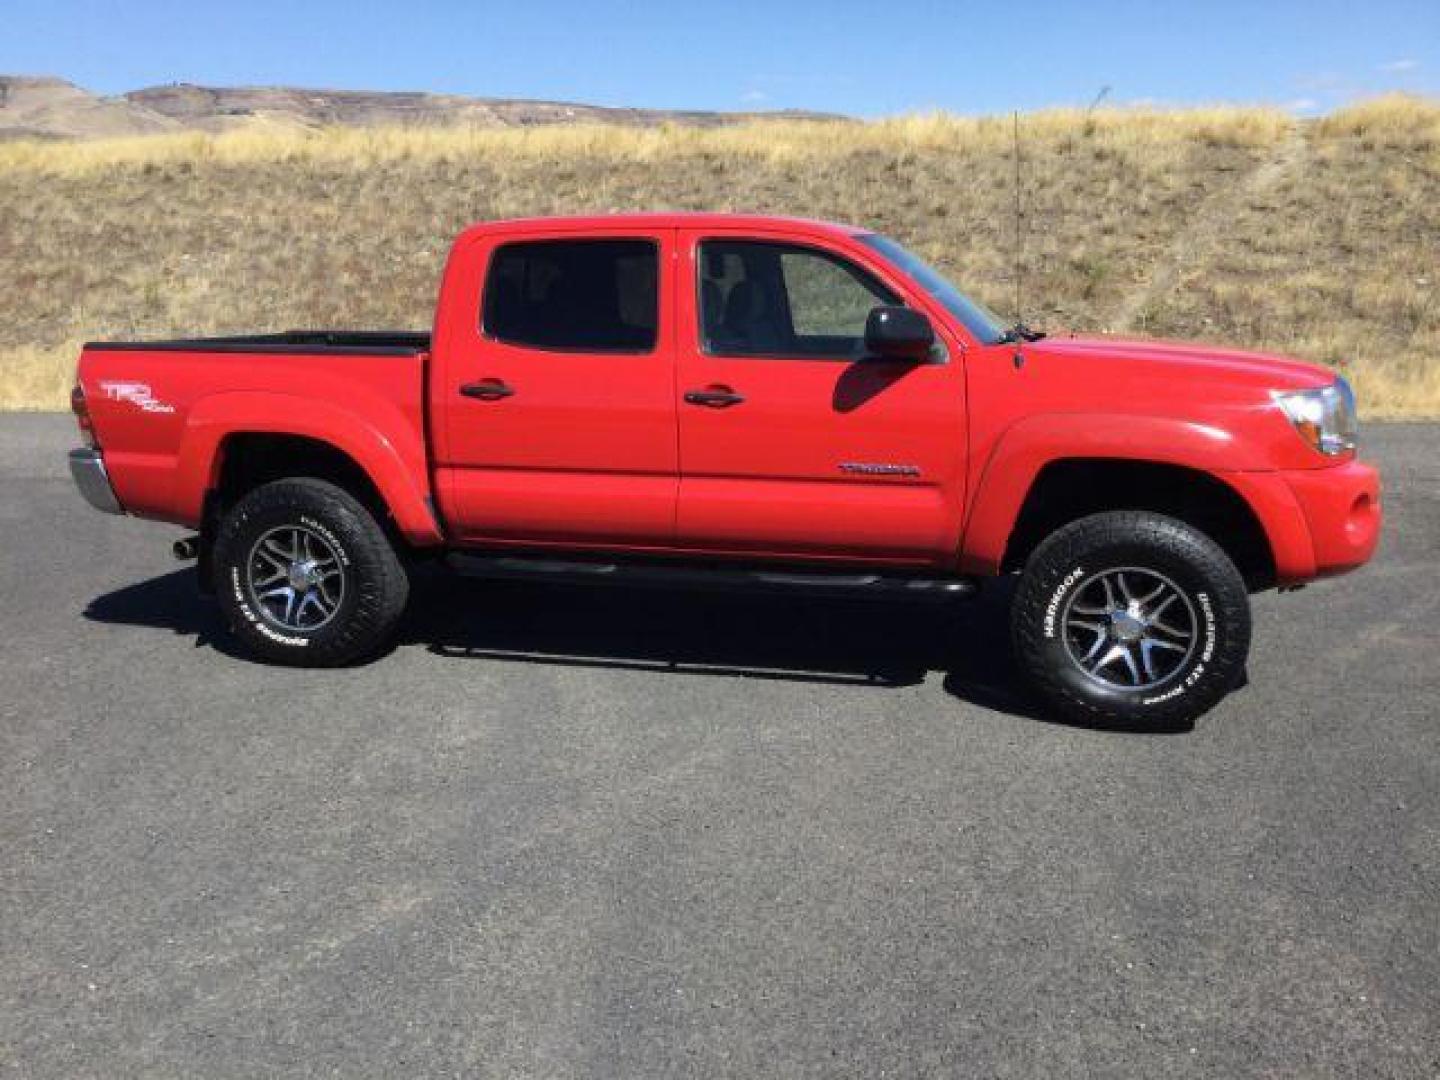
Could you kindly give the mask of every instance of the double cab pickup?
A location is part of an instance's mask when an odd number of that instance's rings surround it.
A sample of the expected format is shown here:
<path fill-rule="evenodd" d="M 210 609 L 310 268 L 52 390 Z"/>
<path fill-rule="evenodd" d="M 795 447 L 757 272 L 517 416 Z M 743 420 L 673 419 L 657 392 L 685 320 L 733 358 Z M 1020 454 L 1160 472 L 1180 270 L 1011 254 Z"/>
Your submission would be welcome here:
<path fill-rule="evenodd" d="M 321 332 L 85 345 L 72 402 L 86 444 L 69 457 L 78 488 L 96 508 L 182 525 L 196 534 L 178 542 L 244 647 L 265 661 L 318 666 L 350 664 L 381 651 L 407 606 L 410 568 L 436 559 L 465 574 L 759 587 L 913 599 L 968 596 L 988 577 L 1015 576 L 1010 629 L 1018 665 L 1047 709 L 1088 722 L 1162 727 L 1191 722 L 1241 681 L 1250 642 L 1249 594 L 1351 570 L 1372 556 L 1382 521 L 1377 473 L 1356 459 L 1356 410 L 1347 381 L 1313 364 L 1205 346 L 1047 336 L 1001 321 L 896 241 L 862 228 L 765 216 L 658 214 L 484 222 L 459 235 L 446 265 L 432 332 Z"/>

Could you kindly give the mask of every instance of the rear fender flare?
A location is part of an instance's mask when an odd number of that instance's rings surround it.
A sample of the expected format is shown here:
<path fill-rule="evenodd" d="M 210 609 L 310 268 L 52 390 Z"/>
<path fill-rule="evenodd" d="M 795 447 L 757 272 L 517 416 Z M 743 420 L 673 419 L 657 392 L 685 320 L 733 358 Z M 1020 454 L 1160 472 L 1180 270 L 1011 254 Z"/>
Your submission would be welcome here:
<path fill-rule="evenodd" d="M 428 486 L 428 463 L 423 438 L 393 409 L 394 416 L 382 412 L 379 425 L 344 407 L 309 397 L 259 391 L 217 393 L 199 400 L 189 411 L 181 440 L 174 501 L 189 519 L 199 521 L 206 492 L 218 483 L 222 460 L 221 445 L 228 436 L 239 434 L 290 435 L 310 438 L 327 444 L 349 456 L 375 485 L 406 540 L 420 547 L 441 544 L 443 537 L 431 508 Z"/>

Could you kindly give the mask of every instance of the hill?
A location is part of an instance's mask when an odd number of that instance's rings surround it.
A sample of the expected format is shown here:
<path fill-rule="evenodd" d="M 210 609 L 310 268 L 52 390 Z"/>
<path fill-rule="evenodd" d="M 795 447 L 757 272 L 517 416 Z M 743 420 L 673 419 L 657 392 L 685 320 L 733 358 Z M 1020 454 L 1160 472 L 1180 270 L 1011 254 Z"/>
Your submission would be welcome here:
<path fill-rule="evenodd" d="M 762 114 L 605 107 L 583 104 L 517 99 L 484 98 L 412 92 L 374 92 L 301 89 L 282 87 L 205 88 L 185 83 L 130 92 L 126 100 L 185 125 L 209 129 L 248 117 L 281 120 L 308 127 L 345 126 L 463 126 L 496 127 L 588 123 L 653 126 L 665 123 L 706 126 L 745 122 Z M 826 119 L 821 113 L 783 112 L 765 115 L 798 119 Z"/>
<path fill-rule="evenodd" d="M 756 121 L 720 126 L 562 124 L 486 127 L 273 125 L 212 134 L 183 131 L 133 138 L 0 142 L 0 405 L 62 407 L 79 341 L 91 337 L 137 337 L 317 326 L 425 326 L 448 241 L 468 221 L 521 215 L 647 209 L 731 209 L 819 216 L 869 225 L 905 240 L 998 310 L 1011 310 L 1015 264 L 1010 119 L 937 115 L 872 122 Z M 1306 122 L 1266 109 L 1050 111 L 1022 118 L 1027 226 L 1023 254 L 1027 320 L 1048 329 L 1153 334 L 1271 349 L 1333 365 L 1354 377 L 1366 415 L 1440 416 L 1440 103 L 1391 97 Z M 185 105 L 152 101 L 143 108 L 175 124 Z"/>
<path fill-rule="evenodd" d="M 824 114 L 792 112 L 766 114 L 619 108 L 568 103 L 409 92 L 377 92 L 275 87 L 217 88 L 178 83 L 136 90 L 117 97 L 101 97 L 61 79 L 45 77 L 0 76 L 0 138 L 102 138 L 187 130 L 220 133 L 245 130 L 312 129 L 334 126 L 498 127 L 586 123 L 653 126 L 665 123 L 708 126 L 745 122 L 761 116 L 798 119 L 828 119 Z"/>
<path fill-rule="evenodd" d="M 101 98 L 61 79 L 44 77 L 0 76 L 0 139 L 35 138 L 91 138 L 149 134 L 173 130 L 177 125 L 142 105 L 120 98 Z"/>

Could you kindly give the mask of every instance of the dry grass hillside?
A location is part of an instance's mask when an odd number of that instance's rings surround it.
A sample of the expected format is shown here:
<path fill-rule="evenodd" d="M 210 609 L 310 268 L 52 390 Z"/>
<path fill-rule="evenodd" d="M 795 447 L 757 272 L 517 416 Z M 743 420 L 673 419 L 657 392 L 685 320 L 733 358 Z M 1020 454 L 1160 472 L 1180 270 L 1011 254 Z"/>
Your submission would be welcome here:
<path fill-rule="evenodd" d="M 426 326 L 448 239 L 474 219 L 564 212 L 711 208 L 800 214 L 864 223 L 902 238 L 999 310 L 1011 309 L 1013 226 L 1009 120 L 936 115 L 865 123 L 767 122 L 725 128 L 564 126 L 491 130 L 349 129 L 161 135 L 130 139 L 0 143 L 0 405 L 36 408 L 62 407 L 79 341 L 86 338 L 160 336 L 314 326 Z M 1368 416 L 1440 416 L 1440 103 L 1390 97 L 1305 123 L 1268 110 L 1044 112 L 1024 118 L 1027 321 L 1049 328 L 1185 337 L 1276 350 L 1334 365 L 1352 375 Z"/>

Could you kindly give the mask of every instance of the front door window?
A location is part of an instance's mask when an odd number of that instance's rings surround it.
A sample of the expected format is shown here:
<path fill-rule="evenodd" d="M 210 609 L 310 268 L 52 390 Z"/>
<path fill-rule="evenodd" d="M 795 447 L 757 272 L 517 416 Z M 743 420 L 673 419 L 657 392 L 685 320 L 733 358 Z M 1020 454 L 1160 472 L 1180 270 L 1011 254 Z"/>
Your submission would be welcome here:
<path fill-rule="evenodd" d="M 833 255 L 801 246 L 759 241 L 706 241 L 700 245 L 699 293 L 703 347 L 710 356 L 853 360 L 863 355 L 866 318 L 874 307 L 900 302 L 892 292 L 860 268 Z"/>

